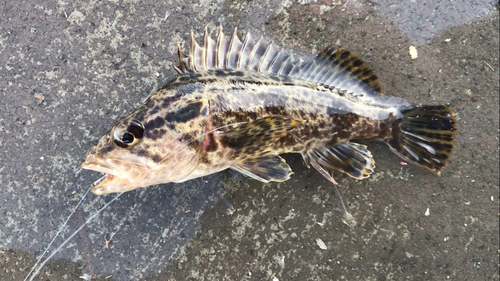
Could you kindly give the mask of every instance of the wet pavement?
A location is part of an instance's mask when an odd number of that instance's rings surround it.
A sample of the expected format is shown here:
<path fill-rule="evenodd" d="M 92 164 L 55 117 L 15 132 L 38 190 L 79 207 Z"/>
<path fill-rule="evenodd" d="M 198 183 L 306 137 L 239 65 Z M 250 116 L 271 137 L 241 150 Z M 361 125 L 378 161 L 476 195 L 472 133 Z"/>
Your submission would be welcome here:
<path fill-rule="evenodd" d="M 310 53 L 334 45 L 346 48 L 368 63 L 378 75 L 387 95 L 402 97 L 415 104 L 448 104 L 456 112 L 459 130 L 452 159 L 440 176 L 410 164 L 406 166 L 383 144 L 367 142 L 376 162 L 376 170 L 369 179 L 357 181 L 344 175 L 335 174 L 344 200 L 357 223 L 348 227 L 342 221 L 343 208 L 330 184 L 314 170 L 307 169 L 298 155 L 284 155 L 295 173 L 288 182 L 263 184 L 229 171 L 180 184 L 167 184 L 126 193 L 85 227 L 41 271 L 36 280 L 267 280 L 498 280 L 499 122 L 499 25 L 498 2 L 492 1 L 345 1 L 256 1 L 146 1 L 61 1 L 5 2 L 0 9 L 0 150 L 3 160 L 0 165 L 0 280 L 23 280 L 71 211 L 99 174 L 78 168 L 86 153 L 117 119 L 140 105 L 151 92 L 175 76 L 168 62 L 176 60 L 175 47 L 178 42 L 187 50 L 191 29 L 199 39 L 205 26 L 213 30 L 221 24 L 228 34 L 237 26 L 240 35 L 250 32 L 267 37 L 291 50 Z M 115 195 L 88 196 L 61 234 L 65 238 Z M 417 49 L 419 58 L 411 60 L 408 50 L 411 45 Z M 317 238 L 326 243 L 326 251 L 317 246 Z M 57 238 L 52 250 L 64 240 Z"/>

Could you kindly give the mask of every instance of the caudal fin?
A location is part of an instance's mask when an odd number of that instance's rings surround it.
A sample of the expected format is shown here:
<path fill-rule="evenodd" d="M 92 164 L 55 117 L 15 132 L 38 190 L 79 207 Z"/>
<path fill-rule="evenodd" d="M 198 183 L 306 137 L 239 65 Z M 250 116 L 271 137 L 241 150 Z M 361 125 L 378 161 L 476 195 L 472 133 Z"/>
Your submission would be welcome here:
<path fill-rule="evenodd" d="M 405 159 L 414 162 L 431 170 L 439 173 L 446 163 L 452 151 L 456 129 L 454 115 L 448 107 L 442 106 L 431 105 L 429 106 L 422 106 L 402 111 L 403 117 L 393 124 L 392 133 L 392 137 L 388 142 L 391 148 L 399 155 Z"/>

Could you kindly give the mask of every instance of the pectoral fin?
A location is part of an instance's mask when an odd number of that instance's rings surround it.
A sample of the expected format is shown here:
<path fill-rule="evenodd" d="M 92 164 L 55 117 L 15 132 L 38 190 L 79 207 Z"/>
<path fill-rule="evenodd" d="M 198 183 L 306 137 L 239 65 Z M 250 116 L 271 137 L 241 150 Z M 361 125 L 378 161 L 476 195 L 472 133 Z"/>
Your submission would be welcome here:
<path fill-rule="evenodd" d="M 333 170 L 335 169 L 345 173 L 357 179 L 367 178 L 372 173 L 375 166 L 371 153 L 367 149 L 365 145 L 349 142 L 344 142 L 328 147 L 315 148 L 306 152 L 305 159 L 314 167 L 324 176 L 333 183 L 337 184 L 332 176 Z"/>
<path fill-rule="evenodd" d="M 262 182 L 268 182 L 273 181 L 280 182 L 288 180 L 293 172 L 292 173 L 291 169 L 284 159 L 279 156 L 271 155 L 261 157 L 257 158 L 252 158 L 246 159 L 240 163 L 232 166 L 231 168 L 239 172 Z"/>

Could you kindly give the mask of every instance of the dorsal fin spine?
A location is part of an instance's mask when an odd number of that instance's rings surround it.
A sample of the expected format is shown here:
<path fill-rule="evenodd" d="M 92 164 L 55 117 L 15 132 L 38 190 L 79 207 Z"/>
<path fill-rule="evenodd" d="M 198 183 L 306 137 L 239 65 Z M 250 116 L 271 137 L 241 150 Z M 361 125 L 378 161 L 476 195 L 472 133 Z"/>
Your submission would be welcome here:
<path fill-rule="evenodd" d="M 195 42 L 194 60 L 194 64 L 196 69 L 196 71 L 205 71 L 206 69 L 204 66 L 203 54 L 204 50 L 203 48 L 199 46 L 197 42 Z"/>
<path fill-rule="evenodd" d="M 277 53 L 270 63 L 268 67 L 268 71 L 271 72 L 272 72 L 272 67 L 273 69 L 274 65 L 278 59 L 279 55 L 280 57 L 281 50 L 278 50 Z"/>
<path fill-rule="evenodd" d="M 291 64 L 292 67 L 289 72 L 288 75 L 294 77 L 303 79 L 302 78 L 306 72 L 301 72 L 301 64 L 297 63 L 295 64 Z"/>
<path fill-rule="evenodd" d="M 175 70 L 178 75 L 181 75 L 185 73 L 178 67 L 173 63 L 171 61 L 170 64 L 174 70 Z"/>
<path fill-rule="evenodd" d="M 237 28 L 235 28 L 234 32 L 230 40 L 230 41 L 227 54 L 226 55 L 226 68 L 235 68 L 236 65 L 232 63 L 231 56 L 232 55 L 234 56 L 235 54 L 233 48 L 235 48 L 238 43 L 239 43 L 239 39 L 237 35 Z"/>
<path fill-rule="evenodd" d="M 242 44 L 239 51 L 238 52 L 238 56 L 236 62 L 236 68 L 241 68 L 241 62 L 243 54 L 243 51 L 246 45 L 247 40 L 248 36 L 248 32 L 247 34 L 243 40 Z"/>
<path fill-rule="evenodd" d="M 266 58 L 269 53 L 272 43 L 273 42 L 270 42 L 267 47 L 263 56 L 258 65 L 257 70 L 261 72 L 263 71 L 261 67 L 262 67 L 263 64 L 266 60 Z"/>
<path fill-rule="evenodd" d="M 179 66 L 175 68 L 179 75 L 180 74 L 186 73 L 186 70 L 185 65 L 183 62 L 183 61 L 186 56 L 182 51 L 180 46 L 181 45 L 177 44 L 178 50 L 178 58 Z"/>
<path fill-rule="evenodd" d="M 207 69 L 208 69 L 207 64 L 207 51 L 208 41 L 207 43 L 208 32 L 207 27 L 205 27 L 203 40 L 202 55 L 202 63 L 204 68 Z"/>
<path fill-rule="evenodd" d="M 257 51 L 261 43 L 262 38 L 260 36 L 258 40 L 255 44 L 252 49 L 251 54 L 249 57 L 247 69 L 254 70 L 250 67 L 252 67 L 252 63 L 254 59 L 255 54 Z"/>
<path fill-rule="evenodd" d="M 207 69 L 212 69 L 216 68 L 216 42 L 211 39 L 208 33 L 208 29 L 206 27 L 205 32 L 205 44 L 204 48 L 206 49 L 206 65 Z"/>
<path fill-rule="evenodd" d="M 249 32 L 248 36 L 248 40 L 246 45 L 242 53 L 243 53 L 242 68 L 244 69 L 248 69 L 252 58 L 252 52 L 256 43 L 252 38 L 252 36 Z"/>
<path fill-rule="evenodd" d="M 328 61 L 323 59 L 324 60 L 320 60 L 317 55 L 317 57 L 314 60 L 314 62 L 318 61 L 318 65 L 309 73 L 308 78 L 314 81 L 316 81 L 318 74 L 324 69 L 325 65 Z"/>
<path fill-rule="evenodd" d="M 249 70 L 258 71 L 259 66 L 262 60 L 264 60 L 264 54 L 266 53 L 267 49 L 264 38 L 260 37 L 256 45 L 255 45 L 253 54 L 252 58 L 250 62 Z"/>
<path fill-rule="evenodd" d="M 229 42 L 228 51 L 225 55 L 225 67 L 223 68 L 228 68 L 230 67 L 229 64 L 230 55 L 234 41 L 235 37 L 233 32 L 233 37 L 232 35 Z M 235 31 L 236 33 L 236 28 Z"/>
<path fill-rule="evenodd" d="M 292 56 L 288 55 L 282 66 L 279 71 L 278 75 L 288 75 L 291 69 L 291 65 L 290 60 L 291 62 L 291 57 Z"/>
<path fill-rule="evenodd" d="M 262 71 L 267 72 L 271 72 L 272 63 L 276 60 L 279 52 L 280 51 L 272 41 L 269 47 L 269 49 L 263 64 Z"/>
<path fill-rule="evenodd" d="M 189 67 L 191 70 L 195 70 L 194 63 L 194 56 L 195 44 L 194 33 L 192 29 L 191 34 L 191 42 L 189 52 Z"/>
<path fill-rule="evenodd" d="M 195 47 L 194 46 L 195 43 L 194 38 L 194 34 L 192 29 L 191 32 L 191 44 L 189 48 L 189 69 L 195 70 L 194 69 L 194 51 Z"/>
<path fill-rule="evenodd" d="M 317 81 L 324 84 L 327 81 L 329 76 L 327 75 L 329 74 L 327 66 L 328 66 L 329 62 L 331 62 L 331 53 L 330 55 L 332 49 L 329 51 L 325 52 L 325 55 L 324 55 L 326 59 L 324 63 L 322 71 L 323 73 L 320 72 L 321 76 L 318 77 Z M 317 56 L 321 56 L 323 54 L 321 53 Z M 332 67 L 337 67 L 335 66 L 329 66 Z"/>
<path fill-rule="evenodd" d="M 243 51 L 245 47 L 248 35 L 248 33 L 243 40 L 243 41 L 241 45 L 239 50 L 238 51 L 238 55 L 236 61 L 236 68 L 240 69 L 241 67 L 241 60 L 243 55 Z"/>
<path fill-rule="evenodd" d="M 242 43 L 239 38 L 235 29 L 229 41 L 224 35 L 222 27 L 220 26 L 216 41 L 212 40 L 208 33 L 208 28 L 205 28 L 203 42 L 201 48 L 196 42 L 193 31 L 191 31 L 191 42 L 188 57 L 183 53 L 178 45 L 178 52 L 179 66 L 172 65 L 176 72 L 181 75 L 188 73 L 213 69 L 237 69 L 262 72 L 268 72 L 278 75 L 282 75 L 310 81 L 320 83 L 331 88 L 333 87 L 350 93 L 359 95 L 376 96 L 381 90 L 381 86 L 377 77 L 371 69 L 355 55 L 343 49 L 335 48 L 322 50 L 314 59 L 306 63 L 296 62 L 292 55 L 288 55 L 276 48 L 272 42 L 268 43 L 262 36 L 257 41 L 253 40 L 251 34 L 247 33 Z"/>
<path fill-rule="evenodd" d="M 242 43 L 236 34 L 235 32 L 236 40 L 237 40 L 234 47 L 234 50 L 230 52 L 234 52 L 234 57 L 232 62 L 235 68 L 237 69 L 241 67 L 239 67 L 243 49 L 244 47 L 244 43 Z"/>
<path fill-rule="evenodd" d="M 324 83 L 330 85 L 334 85 L 334 82 L 342 75 L 340 75 L 341 73 L 340 72 L 336 72 L 335 74 L 330 76 L 329 79 Z"/>
<path fill-rule="evenodd" d="M 327 66 L 325 66 L 322 71 L 322 72 L 319 73 L 317 81 L 320 83 L 324 84 L 324 83 L 328 77 L 327 75 L 328 73 L 328 68 L 325 67 Z"/>
<path fill-rule="evenodd" d="M 317 82 L 319 82 L 324 76 L 328 71 L 326 70 L 328 70 L 327 66 L 329 65 L 329 61 L 327 60 L 323 60 L 319 65 L 315 71 L 310 75 L 311 79 Z"/>
<path fill-rule="evenodd" d="M 221 63 L 220 59 L 221 41 L 224 36 L 222 26 L 220 26 L 218 36 L 217 34 L 216 47 L 216 66 L 217 68 L 221 68 Z"/>
<path fill-rule="evenodd" d="M 280 50 L 277 55 L 275 61 L 272 66 L 270 71 L 274 74 L 278 74 L 280 71 L 282 67 L 284 62 L 288 56 L 289 55 Z"/>

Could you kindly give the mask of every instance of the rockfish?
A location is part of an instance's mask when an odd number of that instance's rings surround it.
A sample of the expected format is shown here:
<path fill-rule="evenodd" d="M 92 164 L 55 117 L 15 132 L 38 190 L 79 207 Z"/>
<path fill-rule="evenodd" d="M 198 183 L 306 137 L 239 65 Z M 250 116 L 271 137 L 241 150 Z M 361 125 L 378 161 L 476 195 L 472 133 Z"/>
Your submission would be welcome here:
<path fill-rule="evenodd" d="M 248 33 L 242 42 L 235 33 L 227 40 L 220 27 L 216 40 L 210 38 L 206 29 L 201 48 L 196 42 L 193 34 L 188 56 L 178 48 L 179 65 L 173 67 L 179 75 L 150 95 L 143 105 L 132 113 L 118 120 L 90 151 L 82 164 L 83 168 L 106 173 L 104 179 L 91 190 L 97 195 L 127 191 L 156 184 L 185 181 L 215 173 L 230 168 L 262 182 L 289 180 L 292 171 L 280 154 L 289 153 L 300 153 L 308 167 L 312 166 L 334 184 L 333 171 L 337 170 L 357 179 L 369 177 L 375 167 L 372 155 L 365 145 L 359 144 L 354 140 L 371 139 L 385 142 L 399 157 L 439 173 L 448 159 L 452 150 L 456 129 L 454 115 L 448 107 L 443 105 L 414 106 L 402 99 L 381 95 L 381 84 L 372 70 L 355 55 L 346 50 L 338 48 L 325 49 L 309 62 L 301 63 L 293 60 L 291 56 L 263 39 L 255 40 Z"/>

